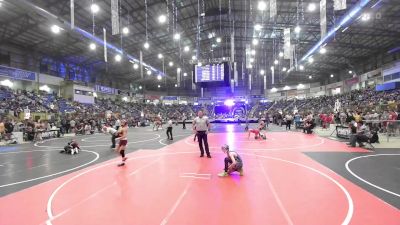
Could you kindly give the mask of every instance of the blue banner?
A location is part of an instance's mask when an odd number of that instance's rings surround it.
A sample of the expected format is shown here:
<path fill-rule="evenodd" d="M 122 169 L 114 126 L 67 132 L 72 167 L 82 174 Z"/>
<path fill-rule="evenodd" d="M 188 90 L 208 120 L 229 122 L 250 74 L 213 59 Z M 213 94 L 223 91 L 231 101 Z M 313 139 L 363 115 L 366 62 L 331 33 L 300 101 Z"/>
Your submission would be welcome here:
<path fill-rule="evenodd" d="M 36 73 L 34 72 L 27 71 L 14 68 L 7 67 L 3 66 L 0 66 L 0 76 L 4 76 L 9 77 L 13 79 L 20 80 L 26 80 L 35 81 L 36 79 Z"/>
<path fill-rule="evenodd" d="M 178 97 L 176 96 L 163 96 L 163 100 L 167 100 L 176 101 L 178 100 Z"/>
<path fill-rule="evenodd" d="M 262 99 L 265 97 L 261 95 L 251 95 L 251 98 L 256 99 Z"/>
<path fill-rule="evenodd" d="M 107 94 L 111 94 L 111 95 L 115 94 L 115 90 L 114 88 L 98 85 L 96 85 L 95 88 L 96 92 L 99 92 Z"/>

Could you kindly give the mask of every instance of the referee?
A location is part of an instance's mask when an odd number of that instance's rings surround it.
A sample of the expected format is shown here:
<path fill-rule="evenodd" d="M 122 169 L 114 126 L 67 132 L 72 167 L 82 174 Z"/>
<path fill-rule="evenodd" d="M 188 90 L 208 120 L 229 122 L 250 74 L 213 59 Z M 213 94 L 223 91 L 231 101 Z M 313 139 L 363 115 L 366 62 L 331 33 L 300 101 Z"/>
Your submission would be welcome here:
<path fill-rule="evenodd" d="M 203 142 L 204 141 L 205 150 L 208 158 L 211 158 L 211 154 L 210 154 L 208 142 L 207 137 L 208 131 L 210 128 L 210 124 L 208 118 L 209 117 L 204 116 L 203 111 L 200 110 L 198 113 L 198 117 L 196 117 L 193 121 L 193 128 L 196 133 L 198 138 L 199 146 L 201 154 L 200 157 L 204 157 L 204 153 Z"/>

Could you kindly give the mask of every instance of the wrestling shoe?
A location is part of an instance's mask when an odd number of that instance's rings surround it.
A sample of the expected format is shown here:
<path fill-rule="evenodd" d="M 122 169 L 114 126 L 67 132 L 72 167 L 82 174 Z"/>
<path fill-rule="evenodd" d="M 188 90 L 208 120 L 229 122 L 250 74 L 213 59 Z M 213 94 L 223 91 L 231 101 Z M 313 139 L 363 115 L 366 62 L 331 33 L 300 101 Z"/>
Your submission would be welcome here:
<path fill-rule="evenodd" d="M 217 175 L 220 177 L 225 177 L 229 175 L 227 172 L 222 172 Z"/>
<path fill-rule="evenodd" d="M 125 163 L 123 162 L 121 163 L 120 163 L 116 166 L 120 167 L 125 165 Z"/>
<path fill-rule="evenodd" d="M 121 159 L 123 160 L 121 161 L 125 162 L 127 159 L 127 157 L 125 157 Z"/>

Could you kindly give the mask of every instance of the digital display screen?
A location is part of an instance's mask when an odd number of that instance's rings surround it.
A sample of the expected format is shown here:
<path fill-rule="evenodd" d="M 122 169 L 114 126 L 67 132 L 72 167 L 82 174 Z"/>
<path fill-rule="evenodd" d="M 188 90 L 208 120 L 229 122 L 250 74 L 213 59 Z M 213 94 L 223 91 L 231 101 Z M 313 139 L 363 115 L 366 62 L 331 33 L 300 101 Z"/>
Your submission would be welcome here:
<path fill-rule="evenodd" d="M 219 63 L 221 64 L 210 64 L 201 66 L 195 65 L 195 82 L 209 82 L 224 81 L 225 71 L 225 67 L 223 63 Z"/>

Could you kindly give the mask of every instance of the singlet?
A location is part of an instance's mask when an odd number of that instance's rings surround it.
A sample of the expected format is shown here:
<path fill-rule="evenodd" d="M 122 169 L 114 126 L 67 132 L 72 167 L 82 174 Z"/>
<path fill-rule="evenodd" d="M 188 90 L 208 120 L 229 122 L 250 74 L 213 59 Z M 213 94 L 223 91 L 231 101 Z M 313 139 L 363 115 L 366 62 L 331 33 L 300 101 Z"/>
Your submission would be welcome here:
<path fill-rule="evenodd" d="M 236 154 L 234 157 L 237 162 L 239 163 L 243 163 L 241 157 L 234 151 L 228 151 L 227 153 L 228 157 L 230 157 L 229 154 L 231 152 L 235 152 Z"/>

